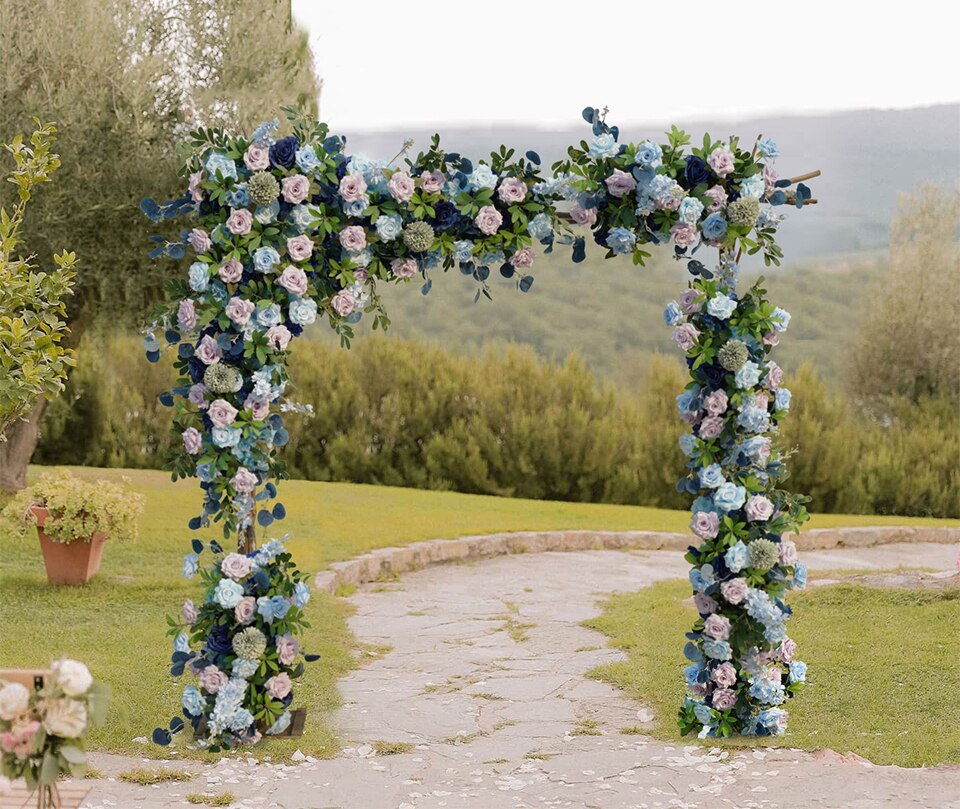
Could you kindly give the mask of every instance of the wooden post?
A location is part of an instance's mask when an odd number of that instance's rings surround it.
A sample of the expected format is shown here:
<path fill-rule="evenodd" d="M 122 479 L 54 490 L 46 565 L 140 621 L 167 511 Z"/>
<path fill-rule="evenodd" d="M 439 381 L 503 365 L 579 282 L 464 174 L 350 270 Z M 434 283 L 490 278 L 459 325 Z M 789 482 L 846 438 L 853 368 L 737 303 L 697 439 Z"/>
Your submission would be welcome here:
<path fill-rule="evenodd" d="M 255 516 L 256 518 L 256 501 L 253 502 L 250 513 L 250 524 L 239 532 L 238 541 L 238 552 L 244 554 L 249 554 L 254 553 L 257 549 Z"/>

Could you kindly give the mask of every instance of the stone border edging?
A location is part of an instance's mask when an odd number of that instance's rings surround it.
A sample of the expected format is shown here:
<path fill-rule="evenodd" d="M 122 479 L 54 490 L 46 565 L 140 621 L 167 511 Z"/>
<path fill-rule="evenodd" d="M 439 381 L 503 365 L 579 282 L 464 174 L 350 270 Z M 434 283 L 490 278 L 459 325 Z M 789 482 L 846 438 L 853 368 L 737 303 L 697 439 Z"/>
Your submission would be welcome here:
<path fill-rule="evenodd" d="M 693 540 L 693 535 L 651 531 L 573 531 L 513 532 L 455 538 L 418 541 L 405 546 L 380 548 L 346 561 L 333 563 L 315 576 L 315 587 L 322 592 L 334 593 L 341 587 L 367 583 L 398 574 L 437 565 L 476 560 L 509 554 L 597 550 L 664 550 L 685 551 Z M 960 528 L 895 526 L 817 529 L 806 531 L 796 540 L 800 551 L 864 547 L 894 543 L 931 543 L 948 544 L 960 541 Z"/>

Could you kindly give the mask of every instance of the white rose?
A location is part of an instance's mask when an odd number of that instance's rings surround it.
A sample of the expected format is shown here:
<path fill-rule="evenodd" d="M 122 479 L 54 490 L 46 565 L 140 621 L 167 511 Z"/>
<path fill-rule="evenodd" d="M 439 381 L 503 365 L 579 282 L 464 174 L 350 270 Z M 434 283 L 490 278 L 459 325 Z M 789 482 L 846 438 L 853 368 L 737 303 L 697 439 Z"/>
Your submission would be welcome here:
<path fill-rule="evenodd" d="M 11 721 L 25 712 L 29 705 L 30 691 L 20 683 L 9 683 L 0 688 L 0 720 Z"/>
<path fill-rule="evenodd" d="M 66 695 L 73 697 L 78 697 L 86 693 L 93 683 L 93 679 L 86 665 L 80 662 L 68 659 L 64 659 L 52 664 L 51 668 L 56 682 Z"/>
<path fill-rule="evenodd" d="M 83 734 L 87 723 L 87 711 L 83 703 L 73 699 L 63 698 L 48 700 L 43 725 L 48 734 L 66 739 L 77 738 Z"/>

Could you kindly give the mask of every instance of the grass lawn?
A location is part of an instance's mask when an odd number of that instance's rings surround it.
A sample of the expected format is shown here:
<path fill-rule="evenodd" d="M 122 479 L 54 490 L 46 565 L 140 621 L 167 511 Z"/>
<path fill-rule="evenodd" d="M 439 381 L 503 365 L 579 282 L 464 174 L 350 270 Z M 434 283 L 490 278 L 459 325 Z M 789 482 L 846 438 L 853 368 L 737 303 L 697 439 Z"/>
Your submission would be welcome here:
<path fill-rule="evenodd" d="M 146 496 L 146 511 L 141 523 L 141 538 L 137 543 L 108 545 L 100 574 L 86 589 L 50 588 L 46 581 L 38 546 L 32 538 L 21 541 L 0 530 L 0 601 L 6 626 L 0 636 L 0 667 L 42 667 L 64 653 L 87 662 L 98 679 L 114 686 L 110 722 L 92 736 L 91 748 L 160 756 L 165 750 L 133 742 L 176 713 L 183 682 L 168 676 L 170 644 L 164 636 L 164 614 L 177 612 L 184 599 L 196 594 L 196 585 L 179 577 L 181 562 L 193 533 L 185 527 L 201 500 L 194 480 L 171 483 L 166 473 L 140 470 L 76 469 L 81 478 L 116 480 L 127 475 L 133 488 Z M 374 548 L 433 538 L 516 530 L 586 528 L 685 531 L 689 518 L 685 512 L 640 507 L 534 501 L 349 484 L 285 481 L 280 485 L 280 498 L 290 515 L 273 534 L 291 533 L 289 544 L 301 568 L 310 572 Z M 271 743 L 270 753 L 278 757 L 297 748 L 317 756 L 333 756 L 338 746 L 325 717 L 337 703 L 336 679 L 355 664 L 354 642 L 344 621 L 350 603 L 317 594 L 306 610 L 313 626 L 303 645 L 323 658 L 310 666 L 296 701 L 311 711 L 303 740 Z M 814 517 L 813 526 L 892 524 L 960 525 L 960 521 L 827 515 Z M 676 652 L 683 629 L 669 637 L 665 648 Z"/>
<path fill-rule="evenodd" d="M 728 746 L 769 744 L 809 749 L 830 748 L 842 753 L 853 751 L 880 765 L 921 766 L 960 762 L 960 703 L 953 697 L 960 689 L 960 668 L 956 661 L 956 642 L 960 635 L 960 588 L 937 591 L 887 589 L 839 584 L 813 588 L 790 596 L 790 603 L 797 609 L 790 623 L 790 634 L 800 645 L 799 657 L 809 664 L 808 687 L 786 705 L 791 719 L 785 736 L 775 740 L 707 739 L 703 744 Z M 605 606 L 603 614 L 587 624 L 611 637 L 611 644 L 627 651 L 628 660 L 596 668 L 590 675 L 614 683 L 653 708 L 656 716 L 655 736 L 676 741 L 679 737 L 674 718 L 685 691 L 681 674 L 685 662 L 678 640 L 697 617 L 692 603 L 682 603 L 691 595 L 688 582 L 670 579 L 633 594 L 614 596 Z"/>

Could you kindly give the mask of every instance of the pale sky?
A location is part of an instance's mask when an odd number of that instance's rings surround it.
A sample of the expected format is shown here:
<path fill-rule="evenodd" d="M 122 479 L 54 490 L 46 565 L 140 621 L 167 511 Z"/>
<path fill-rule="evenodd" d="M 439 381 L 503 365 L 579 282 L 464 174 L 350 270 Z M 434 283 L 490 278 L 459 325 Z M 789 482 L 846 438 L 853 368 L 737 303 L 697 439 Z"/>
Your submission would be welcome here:
<path fill-rule="evenodd" d="M 323 88 L 320 115 L 336 130 L 390 129 L 417 124 L 521 123 L 551 127 L 577 126 L 583 106 L 611 107 L 609 122 L 658 124 L 690 119 L 733 120 L 771 112 L 799 113 L 856 108 L 901 108 L 960 101 L 956 43 L 960 8 L 949 0 L 912 0 L 906 3 L 829 0 L 659 0 L 589 0 L 357 0 L 334 3 L 327 0 L 292 0 L 294 15 L 308 30 Z"/>

